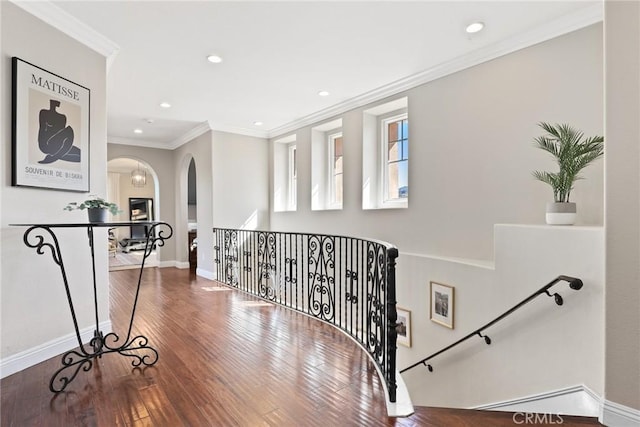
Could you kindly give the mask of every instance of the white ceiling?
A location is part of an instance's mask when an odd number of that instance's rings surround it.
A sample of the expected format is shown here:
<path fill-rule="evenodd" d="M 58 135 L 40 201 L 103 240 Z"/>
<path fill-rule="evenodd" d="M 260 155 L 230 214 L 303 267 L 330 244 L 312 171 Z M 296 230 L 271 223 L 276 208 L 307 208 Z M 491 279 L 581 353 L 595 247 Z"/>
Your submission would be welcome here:
<path fill-rule="evenodd" d="M 475 52 L 500 51 L 506 40 L 520 39 L 520 43 L 534 43 L 558 34 L 545 35 L 543 31 L 560 32 L 587 25 L 594 14 L 584 11 L 598 9 L 602 1 L 412 1 L 302 2 L 186 1 L 56 1 L 52 3 L 112 41 L 119 49 L 110 66 L 108 77 L 108 141 L 160 147 L 174 147 L 195 129 L 211 128 L 258 136 L 274 136 L 293 129 L 311 116 L 321 119 L 363 102 L 390 93 L 383 89 L 426 72 L 433 72 L 463 57 L 472 58 Z M 485 30 L 473 37 L 464 32 L 465 25 L 477 20 L 485 22 Z M 211 64 L 205 59 L 212 52 L 223 57 L 222 64 Z M 158 105 L 163 101 L 171 102 L 173 108 L 163 109 Z M 319 90 L 329 90 L 330 96 L 318 97 Z M 140 136 L 132 132 L 137 128 L 144 130 Z M 264 122 L 263 126 L 254 126 L 255 121 Z"/>

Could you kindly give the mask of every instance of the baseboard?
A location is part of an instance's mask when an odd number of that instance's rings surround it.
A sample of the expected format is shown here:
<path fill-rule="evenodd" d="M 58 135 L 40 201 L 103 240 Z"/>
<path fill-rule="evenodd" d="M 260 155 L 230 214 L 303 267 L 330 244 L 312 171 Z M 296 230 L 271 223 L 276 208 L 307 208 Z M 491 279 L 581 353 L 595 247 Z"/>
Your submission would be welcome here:
<path fill-rule="evenodd" d="M 190 265 L 189 262 L 184 262 L 173 260 L 168 261 L 163 261 L 159 262 L 158 267 L 161 268 L 167 268 L 174 267 L 180 269 L 189 269 Z M 206 278 L 210 280 L 215 280 L 215 274 L 207 270 L 196 268 L 196 275 Z"/>
<path fill-rule="evenodd" d="M 492 410 L 514 412 L 541 413 L 570 415 L 592 417 L 598 417 L 600 413 L 601 403 L 601 398 L 594 392 L 584 385 L 579 385 L 510 400 L 482 405 L 471 408 L 481 410 Z"/>
<path fill-rule="evenodd" d="M 402 377 L 398 370 L 396 373 L 396 402 L 390 402 L 389 399 L 388 390 L 384 381 L 381 381 L 385 391 L 387 410 L 387 415 L 390 417 L 408 417 L 414 413 L 414 408 L 409 393 Z"/>
<path fill-rule="evenodd" d="M 189 268 L 189 263 L 187 262 L 182 262 L 174 260 L 170 260 L 168 261 L 161 261 L 158 263 L 158 267 L 161 268 L 169 268 L 173 267 L 181 269 Z"/>
<path fill-rule="evenodd" d="M 602 413 L 599 419 L 601 423 L 609 427 L 635 427 L 640 426 L 640 410 L 632 408 L 609 401 L 605 399 L 602 409 Z"/>
<path fill-rule="evenodd" d="M 72 349 L 78 347 L 77 339 L 75 333 L 72 333 L 53 340 L 2 359 L 0 362 L 0 378 L 4 378 L 15 373 L 35 365 Z M 87 343 L 93 338 L 95 327 L 91 326 L 80 330 L 81 339 L 83 343 Z M 106 334 L 112 332 L 112 325 L 110 320 L 100 322 L 99 326 L 101 331 Z"/>
<path fill-rule="evenodd" d="M 199 268 L 197 268 L 196 271 L 196 275 L 211 280 L 215 280 L 215 276 L 213 272 Z"/>

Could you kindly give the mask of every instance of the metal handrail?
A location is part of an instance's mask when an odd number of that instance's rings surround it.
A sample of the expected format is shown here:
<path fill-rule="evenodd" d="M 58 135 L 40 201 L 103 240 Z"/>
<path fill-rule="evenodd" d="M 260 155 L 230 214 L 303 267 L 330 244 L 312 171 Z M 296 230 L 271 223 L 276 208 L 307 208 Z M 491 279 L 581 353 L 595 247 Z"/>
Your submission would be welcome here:
<path fill-rule="evenodd" d="M 548 290 L 559 282 L 564 281 L 569 283 L 569 287 L 574 290 L 579 290 L 583 287 L 583 283 L 581 279 L 563 275 L 560 275 L 525 299 L 486 324 L 470 333 L 464 337 L 442 349 L 419 361 L 401 370 L 400 373 L 403 373 L 419 365 L 425 365 L 430 372 L 433 372 L 433 367 L 425 362 L 453 348 L 472 337 L 476 335 L 483 339 L 487 345 L 491 345 L 491 337 L 482 334 L 483 331 L 511 314 L 537 297 L 543 294 L 554 298 L 556 304 L 559 306 L 563 305 L 563 299 L 561 295 L 557 293 L 551 294 Z"/>

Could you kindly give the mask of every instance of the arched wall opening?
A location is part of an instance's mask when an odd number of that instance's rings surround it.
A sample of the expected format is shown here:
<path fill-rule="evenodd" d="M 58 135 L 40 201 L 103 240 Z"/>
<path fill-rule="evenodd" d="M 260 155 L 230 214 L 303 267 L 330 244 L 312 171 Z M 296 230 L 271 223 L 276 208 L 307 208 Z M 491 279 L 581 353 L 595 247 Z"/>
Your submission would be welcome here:
<path fill-rule="evenodd" d="M 121 212 L 113 217 L 113 221 L 128 221 L 132 220 L 129 203 L 131 199 L 152 199 L 152 216 L 145 219 L 154 220 L 160 219 L 160 188 L 158 175 L 147 161 L 133 156 L 111 158 L 107 163 L 107 197 L 109 201 L 117 203 Z M 112 230 L 113 236 L 117 242 L 122 242 L 130 238 L 131 229 L 127 227 L 119 227 Z M 142 173 L 145 178 L 144 182 L 136 181 L 131 177 L 134 171 Z M 122 245 L 118 244 L 118 252 L 129 253 L 129 249 Z M 157 247 L 158 259 L 161 249 Z"/>
<path fill-rule="evenodd" d="M 186 244 L 179 243 L 177 247 L 177 256 L 179 267 L 188 267 L 195 273 L 198 261 L 197 252 L 197 240 L 195 245 L 193 240 L 197 238 L 197 208 L 196 173 L 197 170 L 195 158 L 191 153 L 187 153 L 179 160 L 177 175 L 178 181 L 176 211 L 177 216 L 175 225 L 176 231 L 176 237 L 179 242 L 186 242 Z"/>

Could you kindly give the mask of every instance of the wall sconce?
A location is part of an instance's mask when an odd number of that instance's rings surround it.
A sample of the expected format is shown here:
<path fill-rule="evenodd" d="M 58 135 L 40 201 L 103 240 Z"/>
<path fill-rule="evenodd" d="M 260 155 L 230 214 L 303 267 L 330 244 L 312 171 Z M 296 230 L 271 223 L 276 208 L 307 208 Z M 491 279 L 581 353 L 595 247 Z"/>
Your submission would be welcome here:
<path fill-rule="evenodd" d="M 146 173 L 145 171 L 140 169 L 140 166 L 138 161 L 138 168 L 135 170 L 131 172 L 131 182 L 134 187 L 144 187 L 146 184 Z"/>

